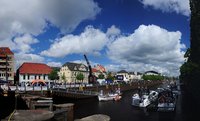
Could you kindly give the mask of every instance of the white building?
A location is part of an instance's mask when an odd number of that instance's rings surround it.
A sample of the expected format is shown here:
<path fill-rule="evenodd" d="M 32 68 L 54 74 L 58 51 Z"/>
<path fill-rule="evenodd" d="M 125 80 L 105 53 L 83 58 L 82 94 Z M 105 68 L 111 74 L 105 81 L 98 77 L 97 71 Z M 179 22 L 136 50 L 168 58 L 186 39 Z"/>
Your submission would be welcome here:
<path fill-rule="evenodd" d="M 30 84 L 35 81 L 47 82 L 49 81 L 48 76 L 52 70 L 51 67 L 48 66 L 48 65 L 40 63 L 24 63 L 18 68 L 17 73 L 17 75 L 19 80 L 19 84 Z"/>
<path fill-rule="evenodd" d="M 136 72 L 129 72 L 129 78 L 131 81 L 135 81 L 143 79 L 142 78 L 142 73 Z"/>

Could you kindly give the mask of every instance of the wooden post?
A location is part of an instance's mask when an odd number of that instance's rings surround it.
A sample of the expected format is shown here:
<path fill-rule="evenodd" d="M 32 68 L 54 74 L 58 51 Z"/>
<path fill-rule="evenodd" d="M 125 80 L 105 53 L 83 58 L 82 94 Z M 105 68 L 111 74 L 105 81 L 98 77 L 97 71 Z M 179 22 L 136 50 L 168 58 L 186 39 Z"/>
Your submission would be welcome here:
<path fill-rule="evenodd" d="M 54 105 L 56 108 L 56 110 L 63 109 L 67 110 L 67 121 L 74 121 L 74 104 L 72 103 L 65 103 L 67 104 L 62 104 Z"/>

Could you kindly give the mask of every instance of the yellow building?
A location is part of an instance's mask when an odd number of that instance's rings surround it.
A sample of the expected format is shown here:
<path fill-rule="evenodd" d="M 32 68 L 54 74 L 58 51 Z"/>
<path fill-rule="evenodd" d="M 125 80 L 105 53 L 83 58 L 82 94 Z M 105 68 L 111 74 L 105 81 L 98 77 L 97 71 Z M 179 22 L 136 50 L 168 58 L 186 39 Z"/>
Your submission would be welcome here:
<path fill-rule="evenodd" d="M 87 66 L 86 66 L 83 64 L 68 62 L 64 64 L 61 68 L 59 74 L 59 78 L 61 82 L 65 82 L 66 81 L 68 83 L 78 83 L 83 81 L 81 81 L 76 79 L 77 74 L 82 73 L 84 76 L 83 82 L 86 83 L 88 83 L 88 78 L 89 72 Z M 63 80 L 63 75 L 65 78 L 65 80 Z"/>

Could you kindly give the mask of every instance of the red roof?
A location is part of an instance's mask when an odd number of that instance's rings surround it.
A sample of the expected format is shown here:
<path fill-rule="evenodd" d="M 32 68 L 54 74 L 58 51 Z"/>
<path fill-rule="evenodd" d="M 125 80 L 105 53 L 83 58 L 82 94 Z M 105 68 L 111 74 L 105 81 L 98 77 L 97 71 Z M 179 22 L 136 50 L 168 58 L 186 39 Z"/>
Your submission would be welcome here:
<path fill-rule="evenodd" d="M 101 72 L 105 73 L 106 71 L 106 70 L 103 66 L 98 64 L 96 67 L 92 68 L 92 72 Z"/>
<path fill-rule="evenodd" d="M 4 54 L 13 55 L 13 52 L 8 48 L 10 47 L 0 47 L 0 55 L 6 55 Z"/>
<path fill-rule="evenodd" d="M 48 65 L 40 63 L 24 63 L 20 66 L 19 70 L 19 74 L 48 74 L 52 71 L 51 67 L 48 66 Z"/>
<path fill-rule="evenodd" d="M 94 68 L 92 68 L 92 72 L 98 72 L 98 70 Z"/>

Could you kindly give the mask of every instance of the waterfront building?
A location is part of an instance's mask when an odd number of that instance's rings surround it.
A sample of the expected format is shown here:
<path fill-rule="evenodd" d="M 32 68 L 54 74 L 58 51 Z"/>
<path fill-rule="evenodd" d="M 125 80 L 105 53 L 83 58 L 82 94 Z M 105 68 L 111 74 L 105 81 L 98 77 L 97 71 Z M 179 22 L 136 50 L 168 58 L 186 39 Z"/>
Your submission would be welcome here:
<path fill-rule="evenodd" d="M 27 84 L 31 84 L 32 81 L 36 80 L 40 80 L 45 82 L 49 82 L 48 75 L 52 71 L 51 67 L 48 66 L 48 65 L 41 63 L 32 63 L 26 62 L 24 63 L 19 67 L 17 71 L 17 75 L 19 80 L 19 84 L 23 84 L 23 83 Z"/>
<path fill-rule="evenodd" d="M 159 75 L 161 74 L 155 71 L 147 71 L 143 74 L 148 75 Z"/>
<path fill-rule="evenodd" d="M 129 78 L 132 82 L 133 81 L 141 80 L 142 76 L 142 73 L 136 72 L 130 72 L 127 74 L 129 74 Z"/>
<path fill-rule="evenodd" d="M 107 73 L 105 67 L 101 65 L 97 64 L 96 67 L 95 65 L 93 69 L 92 67 L 92 71 L 94 75 L 98 78 L 99 75 L 102 74 L 103 74 L 106 79 L 106 75 L 107 77 L 106 73 Z"/>
<path fill-rule="evenodd" d="M 130 81 L 129 74 L 126 70 L 122 70 L 118 72 L 117 71 L 116 78 L 118 80 L 127 82 Z"/>
<path fill-rule="evenodd" d="M 79 63 L 66 62 L 61 68 L 58 75 L 59 75 L 59 79 L 63 82 L 70 83 L 77 83 L 77 82 L 81 83 L 83 81 L 84 83 L 88 83 L 88 79 L 89 71 L 87 66 L 83 64 Z M 77 74 L 78 74 L 81 73 L 84 75 L 84 79 L 81 81 L 76 79 Z M 64 76 L 65 80 L 63 80 L 63 78 Z"/>
<path fill-rule="evenodd" d="M 9 81 L 10 84 L 13 84 L 14 82 L 14 53 L 7 47 L 0 47 L 0 79 L 4 80 Z"/>

